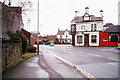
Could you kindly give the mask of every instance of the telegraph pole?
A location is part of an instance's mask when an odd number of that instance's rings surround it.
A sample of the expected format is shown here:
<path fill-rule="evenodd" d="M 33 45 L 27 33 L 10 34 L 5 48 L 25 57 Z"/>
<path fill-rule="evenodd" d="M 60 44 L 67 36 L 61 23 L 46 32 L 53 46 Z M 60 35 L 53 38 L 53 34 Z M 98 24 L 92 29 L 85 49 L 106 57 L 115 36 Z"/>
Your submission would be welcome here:
<path fill-rule="evenodd" d="M 37 32 L 37 54 L 39 54 L 39 0 L 38 1 L 38 19 Z"/>

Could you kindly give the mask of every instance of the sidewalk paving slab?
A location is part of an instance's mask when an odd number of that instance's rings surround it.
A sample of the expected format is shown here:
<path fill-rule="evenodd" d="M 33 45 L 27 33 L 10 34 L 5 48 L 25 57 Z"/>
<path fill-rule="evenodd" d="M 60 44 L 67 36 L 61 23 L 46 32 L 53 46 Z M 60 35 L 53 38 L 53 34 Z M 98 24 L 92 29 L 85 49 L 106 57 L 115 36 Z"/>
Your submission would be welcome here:
<path fill-rule="evenodd" d="M 3 78 L 49 78 L 49 76 L 47 72 L 38 65 L 39 56 L 35 56 L 33 57 L 32 57 L 22 62 L 15 67 L 6 71 L 2 74 L 3 76 Z"/>

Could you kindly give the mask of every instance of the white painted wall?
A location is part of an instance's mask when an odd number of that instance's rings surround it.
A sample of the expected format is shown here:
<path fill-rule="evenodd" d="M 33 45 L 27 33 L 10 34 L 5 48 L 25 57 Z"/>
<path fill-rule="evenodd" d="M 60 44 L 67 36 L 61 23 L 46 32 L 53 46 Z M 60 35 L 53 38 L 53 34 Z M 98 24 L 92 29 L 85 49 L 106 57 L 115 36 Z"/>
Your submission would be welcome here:
<path fill-rule="evenodd" d="M 67 40 L 67 42 L 71 43 L 72 39 L 72 34 L 71 36 L 67 30 L 65 33 L 64 31 L 64 35 L 57 35 L 57 39 L 59 40 L 60 38 L 65 40 L 66 38 Z M 66 37 L 67 35 L 67 39 Z M 61 36 L 63 37 L 60 37 Z"/>
<path fill-rule="evenodd" d="M 89 45 L 92 46 L 99 46 L 99 32 L 91 32 L 89 35 Z M 95 43 L 91 43 L 91 37 L 92 35 L 96 35 L 97 37 L 97 42 Z"/>
<path fill-rule="evenodd" d="M 85 33 L 83 34 L 80 32 L 78 32 L 75 36 L 75 46 L 84 46 L 85 45 L 84 41 L 85 42 L 84 39 L 84 35 L 85 34 L 89 34 L 89 46 L 99 46 L 99 32 L 83 32 Z M 97 42 L 95 43 L 91 43 L 91 37 L 92 35 L 96 35 L 97 37 Z M 82 35 L 82 40 L 83 42 L 80 44 L 77 43 L 77 37 L 78 35 Z"/>
<path fill-rule="evenodd" d="M 76 25 L 76 31 L 87 31 L 85 30 L 90 31 L 91 31 L 91 24 L 96 24 L 97 26 L 97 31 L 102 31 L 103 29 L 103 22 L 102 21 L 98 21 L 96 22 L 90 22 L 78 23 Z M 81 29 L 82 26 L 85 26 L 85 29 Z"/>
<path fill-rule="evenodd" d="M 82 33 L 78 33 L 80 34 L 75 35 L 75 46 L 84 46 L 84 35 Z M 82 36 L 82 43 L 80 44 L 77 43 L 77 36 Z"/>

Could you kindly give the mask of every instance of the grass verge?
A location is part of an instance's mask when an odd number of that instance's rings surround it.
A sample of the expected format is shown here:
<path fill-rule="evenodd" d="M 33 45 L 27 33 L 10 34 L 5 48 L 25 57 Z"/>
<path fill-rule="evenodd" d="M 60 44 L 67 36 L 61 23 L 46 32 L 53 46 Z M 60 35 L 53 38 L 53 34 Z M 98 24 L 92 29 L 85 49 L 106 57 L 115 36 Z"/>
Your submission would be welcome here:
<path fill-rule="evenodd" d="M 32 57 L 38 55 L 35 53 L 27 53 L 22 55 L 22 59 L 25 60 Z"/>

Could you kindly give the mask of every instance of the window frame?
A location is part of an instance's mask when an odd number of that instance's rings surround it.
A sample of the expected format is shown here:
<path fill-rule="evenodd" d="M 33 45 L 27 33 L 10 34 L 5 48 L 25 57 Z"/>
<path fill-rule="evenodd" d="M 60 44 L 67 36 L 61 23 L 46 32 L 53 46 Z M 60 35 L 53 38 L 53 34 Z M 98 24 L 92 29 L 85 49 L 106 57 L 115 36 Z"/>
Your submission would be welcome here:
<path fill-rule="evenodd" d="M 91 43 L 95 43 L 93 44 L 97 43 L 97 35 L 91 35 Z"/>
<path fill-rule="evenodd" d="M 91 24 L 91 31 L 95 30 L 93 28 L 93 24 Z"/>
<path fill-rule="evenodd" d="M 77 35 L 77 44 L 82 44 L 83 42 L 83 36 L 81 35 Z M 79 37 L 79 38 L 78 39 L 78 37 Z"/>
<path fill-rule="evenodd" d="M 118 42 L 119 38 L 119 33 L 109 33 L 109 42 Z M 116 40 L 115 38 L 116 36 Z"/>

